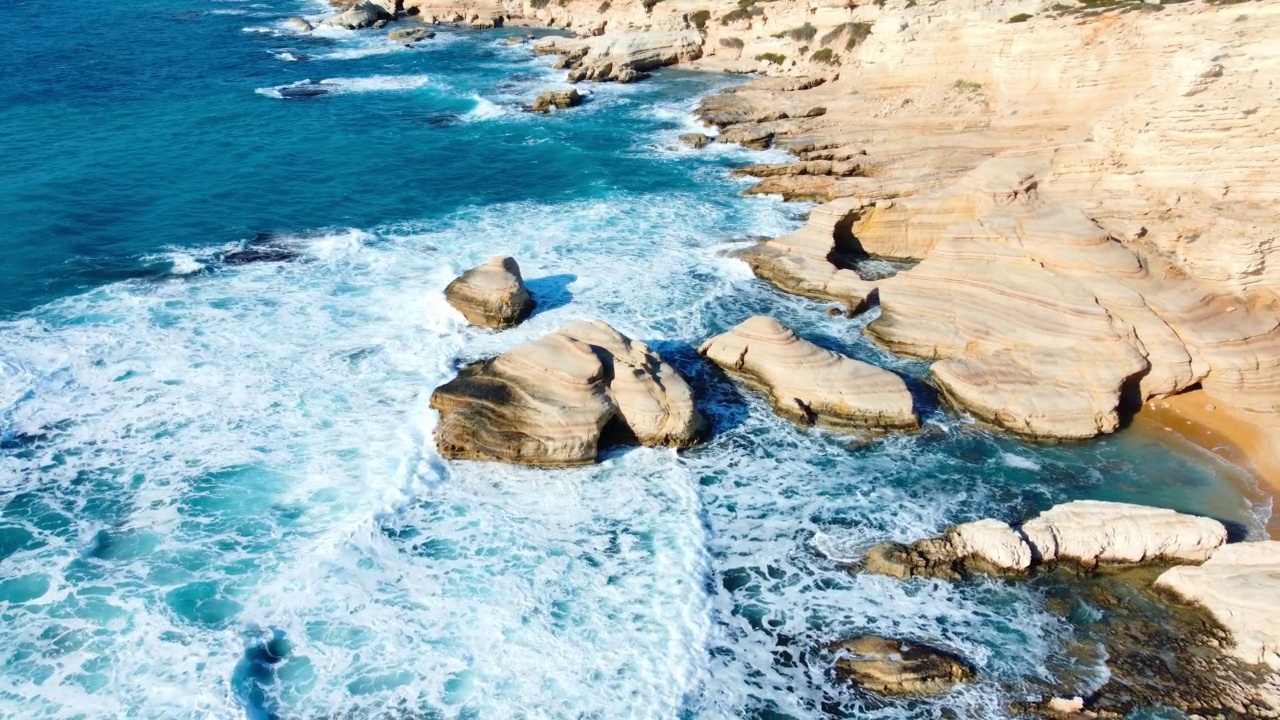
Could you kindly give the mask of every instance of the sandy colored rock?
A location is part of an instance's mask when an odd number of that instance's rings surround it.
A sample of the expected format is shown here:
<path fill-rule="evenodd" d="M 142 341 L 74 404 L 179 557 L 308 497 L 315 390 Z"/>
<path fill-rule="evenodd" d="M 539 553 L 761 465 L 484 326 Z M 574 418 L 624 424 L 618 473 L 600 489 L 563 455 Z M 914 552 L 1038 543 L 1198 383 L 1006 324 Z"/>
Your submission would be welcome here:
<path fill-rule="evenodd" d="M 1022 525 L 1022 532 L 1037 554 L 1039 561 L 1071 560 L 1088 566 L 1103 563 L 1202 562 L 1227 541 L 1227 530 L 1218 520 L 1180 513 L 1169 509 L 1114 502 L 1083 500 L 1058 505 Z"/>
<path fill-rule="evenodd" d="M 699 149 L 706 147 L 714 138 L 701 133 L 689 133 L 678 136 L 680 143 L 688 147 Z"/>
<path fill-rule="evenodd" d="M 1019 532 L 1005 523 L 992 519 L 984 519 L 955 526 L 939 538 L 923 539 L 908 545 L 886 543 L 870 548 L 862 564 L 866 571 L 898 578 L 929 577 L 957 580 L 972 574 L 1015 575 L 1027 573 L 1032 566 L 1032 549 Z"/>
<path fill-rule="evenodd" d="M 310 22 L 304 18 L 295 16 L 295 17 L 286 18 L 285 23 L 288 27 L 296 32 L 303 33 L 311 32 L 314 28 Z"/>
<path fill-rule="evenodd" d="M 534 51 L 541 54 L 558 54 L 566 57 L 572 69 L 568 77 L 573 82 L 584 80 L 632 82 L 640 78 L 640 74 L 653 69 L 695 59 L 701 55 L 704 37 L 694 29 L 632 31 L 596 36 L 568 38 L 555 36 L 544 37 L 535 43 Z"/>
<path fill-rule="evenodd" d="M 531 314 L 535 304 L 524 284 L 517 261 L 510 257 L 496 257 L 475 268 L 469 270 L 446 287 L 445 296 L 450 305 L 462 313 L 469 323 L 483 327 L 502 329 L 517 325 Z"/>
<path fill-rule="evenodd" d="M 1247 663 L 1264 663 L 1275 670 L 1280 670 L 1280 541 L 1235 543 L 1218 548 L 1202 565 L 1173 567 L 1157 579 L 1156 584 L 1202 606 L 1229 631 L 1234 642 L 1233 653 Z"/>
<path fill-rule="evenodd" d="M 575 322 L 552 334 L 517 347 L 497 357 L 463 367 L 457 377 L 434 391 L 430 406 L 442 414 L 434 437 L 440 453 L 447 458 L 476 459 L 545 466 L 565 466 L 595 463 L 601 448 L 614 444 L 637 444 L 646 446 L 689 447 L 701 439 L 707 425 L 695 407 L 692 392 L 683 377 L 643 343 L 633 341 L 602 322 Z"/>
<path fill-rule="evenodd" d="M 764 392 L 777 412 L 787 419 L 806 426 L 815 424 L 840 429 L 912 429 L 920 427 L 906 383 L 893 373 L 822 348 L 799 337 L 772 317 L 754 316 L 725 333 L 708 340 L 697 351 L 751 386 Z"/>
<path fill-rule="evenodd" d="M 885 695 L 930 695 L 943 692 L 958 684 L 972 680 L 975 674 L 973 667 L 954 654 L 925 645 L 906 641 L 867 635 L 852 638 L 833 644 L 832 649 L 836 652 L 835 671 L 838 677 L 871 691 Z"/>
<path fill-rule="evenodd" d="M 388 33 L 388 39 L 394 42 L 399 42 L 408 45 L 424 40 L 434 38 L 435 32 L 423 27 L 409 27 L 407 28 L 399 28 Z"/>
<path fill-rule="evenodd" d="M 389 18 L 387 11 L 380 5 L 371 1 L 366 1 L 354 5 L 349 9 L 322 20 L 322 24 L 349 29 L 359 29 L 371 27 L 378 22 Z"/>
<path fill-rule="evenodd" d="M 578 90 L 571 88 L 567 90 L 553 91 L 545 91 L 539 94 L 529 108 L 530 112 L 543 113 L 548 113 L 554 108 L 563 110 L 581 105 L 585 97 Z"/>

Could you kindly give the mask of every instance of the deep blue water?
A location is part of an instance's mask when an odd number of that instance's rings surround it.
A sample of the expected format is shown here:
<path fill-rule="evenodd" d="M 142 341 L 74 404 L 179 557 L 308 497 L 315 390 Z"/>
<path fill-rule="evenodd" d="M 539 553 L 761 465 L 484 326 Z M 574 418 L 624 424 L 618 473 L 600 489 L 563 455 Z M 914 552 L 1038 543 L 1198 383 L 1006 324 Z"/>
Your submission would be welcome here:
<path fill-rule="evenodd" d="M 320 6 L 199 0 L 94 2 L 67 13 L 12 0 L 4 4 L 6 75 L 0 86 L 0 226 L 7 241 L 0 286 L 0 717 L 160 718 L 477 717 L 933 717 L 945 707 L 964 717 L 992 717 L 1040 686 L 1091 689 L 1102 659 L 1079 656 L 1080 631 L 1047 612 L 1035 587 L 986 581 L 957 585 L 848 575 L 838 564 L 875 541 L 910 540 L 977 516 L 1017 519 L 1075 497 L 1126 499 L 1210 514 L 1257 534 L 1270 509 L 1252 505 L 1215 460 L 1131 432 L 1085 445 L 1032 446 L 973 427 L 942 410 L 921 382 L 928 431 L 858 446 L 839 436 L 794 429 L 697 359 L 691 347 L 753 313 L 771 312 L 809 338 L 920 379 L 924 364 L 894 359 L 865 342 L 859 321 L 823 317 L 820 305 L 775 293 L 721 253 L 740 238 L 783 233 L 801 224 L 806 206 L 741 196 L 727 170 L 759 155 L 723 146 L 696 153 L 677 146 L 698 96 L 730 81 L 674 71 L 637 86 L 600 86 L 585 107 L 540 118 L 517 108 L 561 79 L 547 60 L 502 43 L 508 34 L 446 30 L 417 50 L 400 49 L 375 32 L 293 36 L 278 21 Z M 711 444 L 683 455 L 653 449 L 616 452 L 598 467 L 555 472 L 440 461 L 432 449 L 428 395 L 460 362 L 500 351 L 581 318 L 600 318 L 653 345 L 691 376 L 717 429 Z M 978 664 L 981 681 L 938 700 L 884 703 L 830 683 L 820 649 L 831 639 L 863 630 L 925 639 L 959 651 Z M 468 329 L 443 302 L 442 287 L 461 270 L 502 252 L 517 256 L 542 309 L 520 329 L 495 334 Z M 222 265 L 218 258 L 257 241 L 297 256 L 289 262 Z M 332 94 L 283 101 L 271 89 L 306 79 L 329 81 Z"/>

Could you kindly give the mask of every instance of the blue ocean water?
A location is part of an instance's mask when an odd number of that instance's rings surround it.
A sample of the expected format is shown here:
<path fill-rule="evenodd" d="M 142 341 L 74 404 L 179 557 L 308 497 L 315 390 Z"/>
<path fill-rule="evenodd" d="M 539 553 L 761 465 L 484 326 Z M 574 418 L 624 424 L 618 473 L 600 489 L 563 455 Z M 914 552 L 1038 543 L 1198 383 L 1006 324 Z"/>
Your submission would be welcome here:
<path fill-rule="evenodd" d="M 1033 446 L 974 427 L 940 409 L 921 381 L 928 430 L 869 443 L 792 427 L 696 358 L 693 346 L 756 312 L 772 313 L 811 339 L 920 379 L 926 367 L 876 350 L 859 333 L 866 321 L 824 317 L 821 305 L 775 293 L 722 253 L 748 237 L 785 233 L 802 223 L 807 206 L 737 195 L 746 186 L 727 171 L 761 155 L 719 145 L 697 153 L 678 146 L 698 97 L 730 79 L 675 71 L 634 86 L 599 85 L 585 107 L 541 117 L 517 109 L 562 77 L 507 35 L 448 29 L 411 51 L 372 31 L 292 35 L 281 19 L 324 12 L 319 4 L 198 0 L 93 1 L 71 13 L 49 13 L 47 3 L 9 0 L 1 51 L 15 70 L 0 85 L 0 220 L 6 240 L 0 294 L 0 716 L 17 718 L 852 717 L 1004 717 L 1006 703 L 1049 688 L 1091 689 L 1104 678 L 1099 651 L 1026 584 L 909 582 L 846 573 L 841 564 L 883 539 L 907 541 L 980 516 L 1020 519 L 1055 502 L 1084 497 L 1132 500 L 1213 515 L 1257 535 L 1270 512 L 1213 459 L 1133 432 L 1083 445 Z M 499 352 L 576 319 L 597 318 L 650 343 L 692 378 L 717 430 L 711 443 L 688 454 L 640 449 L 611 453 L 600 466 L 559 472 L 441 461 L 432 449 L 429 393 L 463 362 Z M 823 646 L 857 631 L 906 636 L 950 647 L 978 665 L 980 681 L 937 700 L 887 702 L 836 686 L 826 674 Z M 518 257 L 541 309 L 525 326 L 498 334 L 469 329 L 443 302 L 442 287 L 460 271 L 499 253 Z M 220 258 L 258 242 L 293 259 L 228 265 Z M 304 100 L 282 100 L 273 90 L 310 78 L 333 92 Z"/>

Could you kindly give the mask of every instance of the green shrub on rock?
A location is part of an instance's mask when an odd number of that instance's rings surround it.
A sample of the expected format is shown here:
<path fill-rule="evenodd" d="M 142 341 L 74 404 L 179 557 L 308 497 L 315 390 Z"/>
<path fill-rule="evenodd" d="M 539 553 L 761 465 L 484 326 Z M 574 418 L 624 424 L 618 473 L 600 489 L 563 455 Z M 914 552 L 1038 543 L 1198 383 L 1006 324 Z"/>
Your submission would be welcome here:
<path fill-rule="evenodd" d="M 1021 23 L 1026 21 L 1033 17 L 1031 14 L 1023 13 L 1019 13 L 1009 18 L 1008 23 Z"/>
<path fill-rule="evenodd" d="M 786 56 L 778 53 L 765 53 L 755 56 L 756 61 L 765 61 L 775 65 L 781 65 L 786 60 Z"/>
<path fill-rule="evenodd" d="M 707 22 L 710 18 L 711 14 L 709 10 L 698 10 L 690 16 L 690 19 L 696 28 L 700 30 L 705 28 Z"/>
<path fill-rule="evenodd" d="M 721 46 L 740 50 L 744 47 L 744 41 L 736 37 L 722 37 L 719 42 Z"/>
<path fill-rule="evenodd" d="M 839 65 L 839 56 L 834 53 L 831 48 L 823 48 L 813 53 L 810 57 L 810 61 L 829 65 Z"/>

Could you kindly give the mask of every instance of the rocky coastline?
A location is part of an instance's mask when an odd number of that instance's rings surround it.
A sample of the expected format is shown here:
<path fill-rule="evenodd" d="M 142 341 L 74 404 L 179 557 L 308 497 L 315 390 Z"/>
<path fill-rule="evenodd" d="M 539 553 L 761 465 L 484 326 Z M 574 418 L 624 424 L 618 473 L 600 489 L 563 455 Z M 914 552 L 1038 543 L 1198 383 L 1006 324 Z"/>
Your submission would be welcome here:
<path fill-rule="evenodd" d="M 341 5 L 329 24 L 362 29 L 395 19 L 476 27 L 539 26 L 574 31 L 534 42 L 534 53 L 558 55 L 568 82 L 638 82 L 654 69 L 675 65 L 758 77 L 703 100 L 697 113 L 709 132 L 680 139 L 695 150 L 713 142 L 786 150 L 795 162 L 747 166 L 736 172 L 759 181 L 748 192 L 818 202 L 804 228 L 734 253 L 780 291 L 839 305 L 848 316 L 877 312 L 865 334 L 891 353 L 928 361 L 930 380 L 953 410 L 998 430 L 1041 441 L 1080 441 L 1112 433 L 1190 393 L 1231 420 L 1209 424 L 1231 449 L 1220 454 L 1276 481 L 1271 439 L 1280 420 L 1280 193 L 1271 178 L 1280 149 L 1277 108 L 1264 102 L 1280 60 L 1266 48 L 1280 8 L 1262 2 L 1025 2 L 884 0 L 865 5 L 836 2 L 653 2 L 371 0 Z M 1222 523 L 1158 508 L 1087 502 L 1059 506 L 1018 524 L 983 518 L 908 545 L 877 545 L 854 571 L 883 573 L 907 581 L 1063 582 L 1075 589 L 1053 596 L 1065 606 L 1083 597 L 1107 609 L 1102 624 L 1114 679 L 1088 697 L 1058 697 L 1050 690 L 1018 711 L 1041 717 L 1117 717 L 1159 703 L 1204 717 L 1280 717 L 1280 543 L 1230 542 Z M 435 439 L 443 456 L 559 467 L 593 462 L 612 444 L 689 449 L 708 431 L 689 386 L 655 351 L 599 322 L 576 324 L 465 368 L 431 397 L 442 418 Z M 801 425 L 857 432 L 912 431 L 920 422 L 901 377 L 815 346 L 763 315 L 702 343 L 698 353 L 768 400 L 778 414 Z M 831 646 L 835 677 L 886 695 L 943 692 L 975 674 L 965 660 L 920 639 L 861 636 Z M 454 281 L 449 299 L 475 326 L 512 327 L 534 310 L 514 260 L 500 257 Z M 571 109 L 578 91 L 549 91 L 533 110 Z M 402 41 L 426 41 L 430 35 L 396 29 Z M 1152 642 L 1174 658 L 1153 658 Z M 872 272 L 868 260 L 893 269 Z"/>

